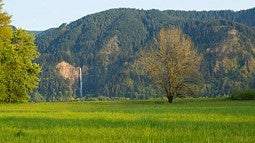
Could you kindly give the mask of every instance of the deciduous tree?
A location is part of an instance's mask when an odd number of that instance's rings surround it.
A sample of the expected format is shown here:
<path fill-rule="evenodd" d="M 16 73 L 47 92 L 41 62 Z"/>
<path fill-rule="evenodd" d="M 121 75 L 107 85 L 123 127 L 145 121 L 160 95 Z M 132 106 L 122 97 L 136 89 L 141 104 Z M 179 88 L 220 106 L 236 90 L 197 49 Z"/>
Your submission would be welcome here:
<path fill-rule="evenodd" d="M 24 30 L 19 29 L 14 31 L 12 29 L 8 24 L 10 23 L 10 17 L 4 12 L 2 12 L 2 4 L 1 0 L 0 1 L 0 102 L 21 102 L 28 101 L 29 98 L 28 93 L 38 86 L 39 79 L 37 76 L 41 70 L 39 65 L 33 62 L 38 56 L 37 48 L 34 43 L 34 36 L 29 34 Z"/>
<path fill-rule="evenodd" d="M 146 73 L 152 77 L 157 84 L 161 85 L 165 92 L 167 98 L 170 103 L 172 102 L 174 97 L 182 96 L 185 94 L 191 94 L 192 90 L 190 85 L 196 81 L 199 76 L 200 70 L 200 65 L 202 57 L 194 46 L 191 39 L 182 33 L 180 29 L 170 29 L 166 30 L 164 29 L 160 31 L 158 38 L 155 38 L 154 42 L 155 48 L 150 48 L 150 50 L 146 50 L 142 51 L 139 58 L 136 63 L 140 66 L 139 69 L 144 73 Z"/>

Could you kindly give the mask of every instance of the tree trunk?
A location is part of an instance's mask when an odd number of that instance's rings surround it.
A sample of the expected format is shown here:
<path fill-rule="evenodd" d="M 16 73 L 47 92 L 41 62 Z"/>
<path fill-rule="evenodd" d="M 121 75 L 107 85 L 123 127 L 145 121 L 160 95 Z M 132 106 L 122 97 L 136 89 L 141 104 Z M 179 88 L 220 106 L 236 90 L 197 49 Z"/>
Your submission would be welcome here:
<path fill-rule="evenodd" d="M 171 95 L 167 95 L 168 102 L 171 103 L 172 103 L 173 99 L 173 96 Z"/>

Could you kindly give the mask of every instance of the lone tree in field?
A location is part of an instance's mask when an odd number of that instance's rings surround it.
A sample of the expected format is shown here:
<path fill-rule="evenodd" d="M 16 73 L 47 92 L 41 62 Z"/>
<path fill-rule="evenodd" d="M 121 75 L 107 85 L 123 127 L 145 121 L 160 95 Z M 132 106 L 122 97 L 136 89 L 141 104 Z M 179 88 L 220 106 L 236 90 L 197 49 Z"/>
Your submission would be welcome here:
<path fill-rule="evenodd" d="M 137 63 L 142 72 L 148 74 L 154 79 L 155 83 L 161 85 L 165 92 L 168 102 L 172 103 L 174 97 L 183 96 L 181 95 L 192 93 L 192 90 L 190 85 L 196 81 L 200 71 L 201 56 L 196 49 L 193 44 L 191 39 L 183 34 L 180 29 L 172 29 L 164 30 L 164 29 L 160 31 L 158 38 L 155 39 L 154 42 L 156 48 L 152 48 L 146 51 L 142 51 L 138 60 L 137 59 Z"/>

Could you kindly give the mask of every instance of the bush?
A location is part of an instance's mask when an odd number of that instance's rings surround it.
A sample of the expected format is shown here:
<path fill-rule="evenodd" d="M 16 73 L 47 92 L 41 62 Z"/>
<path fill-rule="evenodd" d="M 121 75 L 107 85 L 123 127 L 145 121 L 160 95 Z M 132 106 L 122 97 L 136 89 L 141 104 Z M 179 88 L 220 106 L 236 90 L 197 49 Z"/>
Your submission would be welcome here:
<path fill-rule="evenodd" d="M 36 91 L 37 92 L 32 93 L 30 98 L 29 101 L 30 102 L 46 102 L 46 100 L 40 93 Z"/>
<path fill-rule="evenodd" d="M 231 95 L 231 99 L 236 100 L 255 100 L 255 90 L 253 89 L 249 89 L 247 90 L 242 90 L 235 92 Z"/>

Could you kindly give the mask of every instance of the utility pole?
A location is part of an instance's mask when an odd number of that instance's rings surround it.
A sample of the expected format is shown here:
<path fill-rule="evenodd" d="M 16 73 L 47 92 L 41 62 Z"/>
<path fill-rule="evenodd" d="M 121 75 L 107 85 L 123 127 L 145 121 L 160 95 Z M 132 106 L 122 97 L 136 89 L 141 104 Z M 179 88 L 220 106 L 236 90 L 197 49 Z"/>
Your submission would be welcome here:
<path fill-rule="evenodd" d="M 82 89 L 82 72 L 81 68 L 79 68 L 80 82 L 80 98 L 82 98 L 82 92 L 83 94 Z"/>

